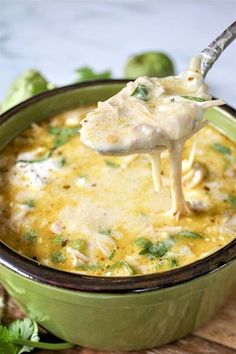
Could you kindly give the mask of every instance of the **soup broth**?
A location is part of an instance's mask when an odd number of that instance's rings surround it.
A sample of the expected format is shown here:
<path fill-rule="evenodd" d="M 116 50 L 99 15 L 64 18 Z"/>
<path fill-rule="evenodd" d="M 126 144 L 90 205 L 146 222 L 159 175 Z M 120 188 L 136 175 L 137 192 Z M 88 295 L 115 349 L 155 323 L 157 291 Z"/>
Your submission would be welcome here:
<path fill-rule="evenodd" d="M 101 156 L 81 143 L 79 134 L 80 122 L 93 107 L 86 107 L 59 115 L 39 124 L 34 124 L 11 142 L 0 154 L 0 167 L 1 175 L 0 198 L 1 217 L 0 221 L 1 239 L 18 252 L 43 264 L 67 271 L 95 275 L 117 276 L 136 275 L 165 271 L 191 263 L 214 252 L 234 239 L 236 232 L 236 148 L 235 143 L 229 140 L 212 127 L 207 126 L 185 144 L 183 155 L 183 170 L 182 177 L 185 199 L 194 205 L 194 212 L 178 219 L 169 216 L 166 212 L 171 206 L 168 151 L 162 152 L 162 177 L 163 187 L 158 193 L 154 192 L 149 158 L 144 154 L 116 157 Z"/>

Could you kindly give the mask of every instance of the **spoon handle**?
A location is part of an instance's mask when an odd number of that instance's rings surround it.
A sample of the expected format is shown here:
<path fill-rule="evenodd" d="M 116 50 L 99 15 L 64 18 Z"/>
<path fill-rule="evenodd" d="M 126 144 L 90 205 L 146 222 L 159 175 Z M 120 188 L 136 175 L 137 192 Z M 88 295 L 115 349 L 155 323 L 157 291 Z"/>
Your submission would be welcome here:
<path fill-rule="evenodd" d="M 201 60 L 200 71 L 203 77 L 205 77 L 208 72 L 211 68 L 212 66 L 221 54 L 227 47 L 236 37 L 236 21 L 233 23 L 222 33 L 206 48 L 202 50 L 200 56 L 201 56 Z"/>

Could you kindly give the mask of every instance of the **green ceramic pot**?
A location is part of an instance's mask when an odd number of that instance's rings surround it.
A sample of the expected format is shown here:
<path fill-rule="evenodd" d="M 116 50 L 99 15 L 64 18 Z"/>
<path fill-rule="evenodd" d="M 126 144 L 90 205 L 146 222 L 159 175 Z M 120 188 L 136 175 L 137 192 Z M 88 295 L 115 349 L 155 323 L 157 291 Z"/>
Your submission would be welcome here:
<path fill-rule="evenodd" d="M 132 277 L 120 277 L 112 278 L 77 275 L 56 270 L 40 265 L 36 262 L 18 254 L 4 244 L 0 243 L 0 280 L 9 292 L 30 317 L 34 319 L 52 333 L 64 340 L 87 347 L 103 350 L 135 350 L 156 347 L 184 336 L 197 328 L 213 316 L 223 304 L 235 283 L 236 261 L 236 239 L 228 245 L 211 255 L 203 259 L 184 267 L 162 273 Z M 39 121 L 64 111 L 106 99 L 120 90 L 126 81 L 115 80 L 79 84 L 57 89 L 36 96 L 15 107 L 2 115 L 0 119 L 0 148 L 4 147 L 8 142 L 33 122 Z M 207 117 L 211 122 L 232 139 L 236 140 L 236 129 L 235 112 L 231 109 L 223 107 L 207 111 Z"/>

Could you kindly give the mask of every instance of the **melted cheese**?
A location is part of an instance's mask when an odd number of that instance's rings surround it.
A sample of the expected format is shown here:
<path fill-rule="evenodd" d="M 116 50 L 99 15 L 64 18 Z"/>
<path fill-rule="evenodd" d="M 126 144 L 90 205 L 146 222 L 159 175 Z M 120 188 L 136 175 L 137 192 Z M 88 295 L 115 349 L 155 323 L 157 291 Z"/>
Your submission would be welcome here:
<path fill-rule="evenodd" d="M 126 87 L 117 94 L 104 102 L 99 102 L 97 108 L 88 114 L 82 122 L 81 139 L 85 144 L 103 154 L 110 155 L 117 155 L 139 153 L 149 153 L 153 172 L 154 188 L 157 193 L 162 186 L 160 171 L 160 153 L 165 149 L 169 149 L 171 170 L 172 213 L 178 216 L 182 213 L 190 212 L 189 204 L 185 203 L 181 181 L 181 164 L 183 147 L 186 141 L 207 123 L 202 121 L 204 112 L 209 107 L 224 104 L 222 100 L 211 101 L 211 98 L 207 92 L 207 88 L 202 77 L 196 70 L 198 58 L 194 58 L 191 63 L 190 69 L 177 76 L 162 78 L 155 78 L 141 77 L 133 82 L 129 82 Z M 201 102 L 187 99 L 186 97 L 193 96 L 205 100 Z"/>
<path fill-rule="evenodd" d="M 197 212 L 184 216 L 178 220 L 168 217 L 167 212 L 171 206 L 169 152 L 162 151 L 161 167 L 157 155 L 153 154 L 153 171 L 158 176 L 161 169 L 162 185 L 157 184 L 158 193 L 153 193 L 150 159 L 145 155 L 137 154 L 129 156 L 115 157 L 103 156 L 86 147 L 80 140 L 79 135 L 70 137 L 64 144 L 56 148 L 44 161 L 32 162 L 43 156 L 54 144 L 56 136 L 50 133 L 49 126 L 60 128 L 75 127 L 93 107 L 89 107 L 62 114 L 38 125 L 34 125 L 11 142 L 0 154 L 1 183 L 0 188 L 0 223 L 1 239 L 22 254 L 36 259 L 43 264 L 70 272 L 109 276 L 120 275 L 134 275 L 160 272 L 190 263 L 209 254 L 230 242 L 236 235 L 234 198 L 230 204 L 230 198 L 236 197 L 236 189 L 234 176 L 224 174 L 236 163 L 236 145 L 211 127 L 205 127 L 199 132 L 193 149 L 193 138 L 185 144 L 183 152 L 183 187 L 186 198 Z M 156 256 L 136 244 L 139 238 L 145 238 L 155 246 L 160 248 Z M 230 157 L 212 149 L 216 142 L 230 150 Z M 31 162 L 18 162 L 27 160 Z"/>

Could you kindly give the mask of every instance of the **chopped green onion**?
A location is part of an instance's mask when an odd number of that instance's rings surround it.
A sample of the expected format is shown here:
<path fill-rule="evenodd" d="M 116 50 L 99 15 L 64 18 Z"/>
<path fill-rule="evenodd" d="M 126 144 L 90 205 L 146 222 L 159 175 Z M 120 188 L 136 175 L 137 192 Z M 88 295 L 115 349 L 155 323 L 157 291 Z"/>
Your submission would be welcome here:
<path fill-rule="evenodd" d="M 219 143 L 215 143 L 210 146 L 216 151 L 222 154 L 226 155 L 230 155 L 231 153 L 231 149 L 226 146 L 223 145 Z"/>

